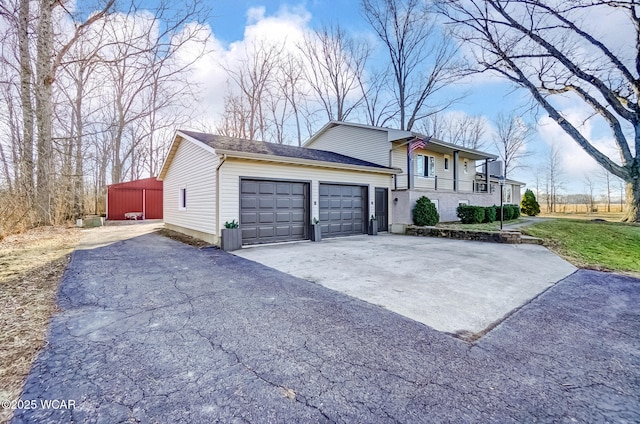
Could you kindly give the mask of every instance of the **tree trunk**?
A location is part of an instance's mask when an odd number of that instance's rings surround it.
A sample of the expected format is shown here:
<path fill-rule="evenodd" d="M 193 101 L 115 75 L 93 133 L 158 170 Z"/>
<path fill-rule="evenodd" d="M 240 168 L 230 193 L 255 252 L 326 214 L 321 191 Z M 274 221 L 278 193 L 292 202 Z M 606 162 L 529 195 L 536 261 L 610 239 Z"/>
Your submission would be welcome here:
<path fill-rule="evenodd" d="M 28 200 L 33 202 L 34 188 L 34 184 L 33 180 L 34 174 L 33 152 L 34 136 L 34 126 L 33 107 L 31 99 L 31 82 L 32 76 L 29 47 L 29 30 L 30 0 L 21 0 L 19 14 L 19 32 L 18 37 L 20 69 L 20 97 L 22 109 L 23 132 L 22 137 L 20 161 L 20 181 L 17 183 L 19 190 L 25 193 Z"/>
<path fill-rule="evenodd" d="M 625 213 L 622 221 L 627 222 L 640 222 L 640 172 L 636 172 L 632 177 L 630 182 L 626 182 L 626 202 Z"/>
<path fill-rule="evenodd" d="M 37 142 L 37 165 L 36 184 L 37 190 L 36 194 L 37 214 L 42 225 L 49 225 L 52 221 L 51 189 L 52 169 L 52 88 L 53 80 L 52 68 L 53 36 L 52 9 L 55 3 L 50 0 L 40 0 L 40 16 L 38 28 L 36 72 L 36 117 L 38 133 Z"/>

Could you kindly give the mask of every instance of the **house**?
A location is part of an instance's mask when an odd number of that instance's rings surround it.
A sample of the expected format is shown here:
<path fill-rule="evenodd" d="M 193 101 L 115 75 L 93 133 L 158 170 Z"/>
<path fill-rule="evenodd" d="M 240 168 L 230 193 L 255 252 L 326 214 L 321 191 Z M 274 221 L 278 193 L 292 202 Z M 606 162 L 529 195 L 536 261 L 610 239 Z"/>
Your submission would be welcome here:
<path fill-rule="evenodd" d="M 189 131 L 177 131 L 158 177 L 164 183 L 163 198 L 165 227 L 217 244 L 220 243 L 221 231 L 227 222 L 239 221 L 244 245 L 309 239 L 314 218 L 320 220 L 323 238 L 366 233 L 370 215 L 377 215 L 379 231 L 386 231 L 391 218 L 389 208 L 391 203 L 389 193 L 393 188 L 394 176 L 399 170 L 385 164 L 330 151 L 233 138 Z"/>
<path fill-rule="evenodd" d="M 310 239 L 312 223 L 319 219 L 323 238 L 367 233 L 370 216 L 377 217 L 378 231 L 402 231 L 404 225 L 412 223 L 412 210 L 416 200 L 425 195 L 437 205 L 442 221 L 457 221 L 456 210 L 459 204 L 490 205 L 501 203 L 494 155 L 427 138 L 417 133 L 350 123 L 331 121 L 300 147 L 186 131 L 177 131 L 158 177 L 164 184 L 163 208 L 165 227 L 220 245 L 221 230 L 232 221 L 240 223 L 243 245 L 302 240 Z M 505 187 L 505 203 L 519 203 L 521 183 L 509 180 Z"/>
<path fill-rule="evenodd" d="M 456 210 L 460 204 L 487 206 L 500 204 L 499 176 L 502 172 L 495 155 L 451 144 L 413 132 L 337 121 L 332 121 L 327 124 L 305 143 L 304 147 L 312 149 L 321 149 L 359 158 L 382 166 L 400 169 L 399 173 L 393 175 L 391 194 L 391 214 L 394 224 L 412 224 L 412 211 L 417 199 L 423 196 L 429 197 L 435 204 L 439 212 L 441 221 L 457 221 Z M 519 203 L 522 183 L 512 180 L 505 180 L 505 203 Z M 476 172 L 479 165 L 482 172 Z"/>

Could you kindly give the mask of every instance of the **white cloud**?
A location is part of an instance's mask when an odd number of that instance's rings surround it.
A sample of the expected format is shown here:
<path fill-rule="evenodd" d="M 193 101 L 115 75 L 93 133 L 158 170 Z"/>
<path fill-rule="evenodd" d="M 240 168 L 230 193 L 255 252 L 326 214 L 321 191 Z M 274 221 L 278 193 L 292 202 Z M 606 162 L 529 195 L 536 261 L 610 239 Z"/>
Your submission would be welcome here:
<path fill-rule="evenodd" d="M 557 123 L 547 116 L 543 116 L 538 121 L 537 130 L 539 135 L 548 146 L 556 145 L 560 150 L 562 167 L 567 185 L 567 192 L 580 192 L 585 175 L 601 173 L 602 167 L 577 144 Z M 591 144 L 616 162 L 618 158 L 617 150 L 611 137 L 597 136 L 600 123 L 587 119 L 590 115 L 590 111 L 586 106 L 578 107 L 574 104 L 573 108 L 564 110 L 565 118 L 574 125 Z"/>

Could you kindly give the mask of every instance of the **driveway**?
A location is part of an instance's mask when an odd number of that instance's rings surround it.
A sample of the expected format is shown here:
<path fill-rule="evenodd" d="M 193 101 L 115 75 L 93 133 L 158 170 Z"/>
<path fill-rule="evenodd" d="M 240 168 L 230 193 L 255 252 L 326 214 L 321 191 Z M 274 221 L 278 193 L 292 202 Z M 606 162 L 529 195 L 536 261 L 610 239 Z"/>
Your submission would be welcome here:
<path fill-rule="evenodd" d="M 244 248 L 235 254 L 383 307 L 439 330 L 468 337 L 475 337 L 558 281 L 575 272 L 576 268 L 542 246 L 486 243 L 423 237 L 382 234 L 376 237 L 360 236 L 326 239 L 319 243 L 295 243 Z"/>
<path fill-rule="evenodd" d="M 34 400 L 36 408 L 15 410 L 14 423 L 72 422 L 93 423 L 138 422 L 146 423 L 277 422 L 639 422 L 640 354 L 638 349 L 640 280 L 592 271 L 578 271 L 540 295 L 472 345 L 384 309 L 247 260 L 213 249 L 196 249 L 153 233 L 104 246 L 75 251 L 58 293 L 61 311 L 52 321 L 46 347 L 35 362 L 20 400 Z M 74 401 L 74 408 L 42 408 L 42 400 Z"/>

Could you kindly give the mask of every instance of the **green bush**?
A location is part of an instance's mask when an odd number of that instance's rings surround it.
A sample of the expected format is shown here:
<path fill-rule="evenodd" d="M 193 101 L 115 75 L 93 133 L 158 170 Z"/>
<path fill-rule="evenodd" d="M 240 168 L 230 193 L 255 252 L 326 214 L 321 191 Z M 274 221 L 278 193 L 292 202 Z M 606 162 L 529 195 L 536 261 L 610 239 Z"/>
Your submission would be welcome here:
<path fill-rule="evenodd" d="M 520 215 L 519 205 L 508 204 L 503 204 L 504 214 L 503 221 L 507 221 L 517 219 Z M 496 219 L 500 221 L 500 206 L 495 206 L 496 210 Z"/>
<path fill-rule="evenodd" d="M 521 213 L 520 212 L 520 208 L 518 205 L 514 204 L 512 205 L 511 205 L 513 209 L 513 218 L 511 219 L 516 219 L 520 217 Z"/>
<path fill-rule="evenodd" d="M 522 199 L 521 204 L 521 212 L 529 216 L 537 216 L 540 212 L 540 206 L 536 199 L 534 194 L 531 189 L 527 189 Z"/>
<path fill-rule="evenodd" d="M 439 221 L 440 217 L 435 206 L 428 197 L 422 195 L 416 202 L 416 204 L 413 210 L 413 220 L 415 225 L 422 226 L 432 226 L 436 225 Z"/>
<path fill-rule="evenodd" d="M 463 224 L 471 224 L 482 223 L 485 218 L 485 208 L 479 206 L 459 205 L 457 209 L 457 215 L 460 219 Z"/>
<path fill-rule="evenodd" d="M 485 216 L 483 222 L 486 223 L 490 223 L 495 221 L 496 220 L 497 212 L 495 206 L 484 207 L 485 211 Z"/>

